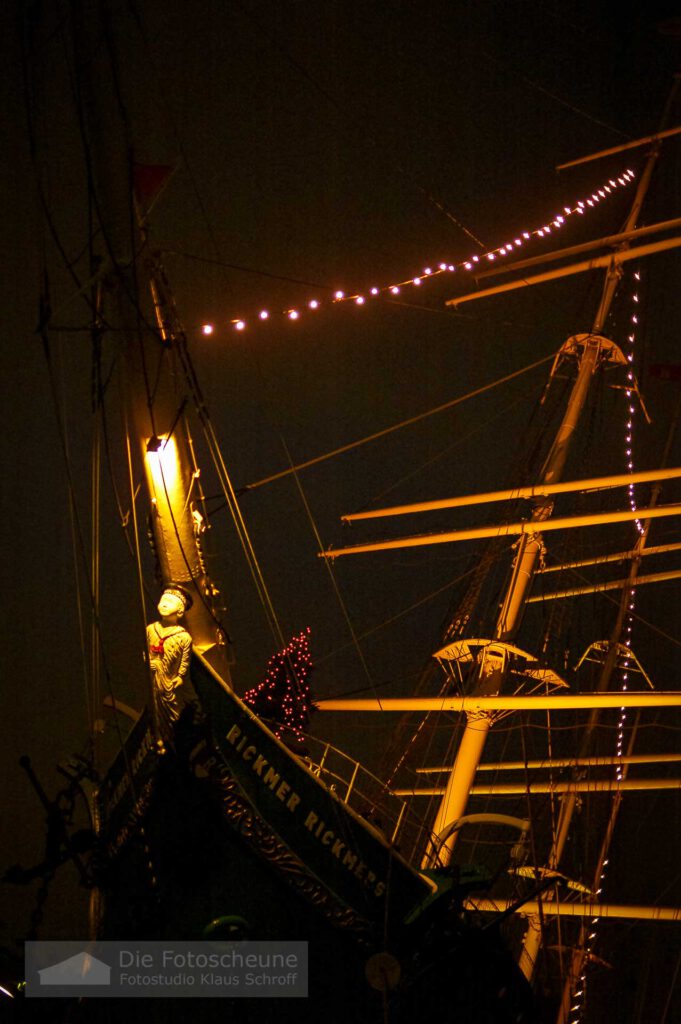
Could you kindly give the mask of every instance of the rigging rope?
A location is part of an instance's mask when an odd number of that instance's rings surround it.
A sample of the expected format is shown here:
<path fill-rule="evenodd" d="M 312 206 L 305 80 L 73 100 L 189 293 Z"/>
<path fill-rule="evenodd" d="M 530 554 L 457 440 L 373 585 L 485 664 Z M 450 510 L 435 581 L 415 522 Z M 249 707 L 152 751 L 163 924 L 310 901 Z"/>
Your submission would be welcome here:
<path fill-rule="evenodd" d="M 255 489 L 349 451 L 421 421 L 431 416 L 454 407 L 525 374 L 554 359 L 555 352 L 522 368 L 434 408 L 335 449 L 329 452 L 293 466 L 247 485 L 239 489 L 239 495 Z"/>
<path fill-rule="evenodd" d="M 380 709 L 382 710 L 380 697 L 367 663 L 338 584 L 333 567 L 329 564 L 330 560 L 324 559 L 330 579 L 351 636 L 352 642 L 372 691 Z M 298 473 L 292 467 L 293 477 L 315 538 L 319 552 L 323 552 L 325 549 L 310 507 L 300 481 Z M 283 436 L 280 433 L 280 439 L 287 457 L 292 466 L 291 456 Z"/>

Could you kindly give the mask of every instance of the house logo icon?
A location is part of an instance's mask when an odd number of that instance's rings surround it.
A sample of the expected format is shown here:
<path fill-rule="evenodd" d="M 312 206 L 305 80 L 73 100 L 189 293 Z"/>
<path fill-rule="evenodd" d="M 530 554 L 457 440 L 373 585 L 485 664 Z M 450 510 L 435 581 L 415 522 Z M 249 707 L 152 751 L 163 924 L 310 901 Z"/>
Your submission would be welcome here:
<path fill-rule="evenodd" d="M 86 952 L 80 952 L 56 964 L 38 971 L 41 986 L 88 985 L 110 986 L 111 969 L 107 964 Z"/>

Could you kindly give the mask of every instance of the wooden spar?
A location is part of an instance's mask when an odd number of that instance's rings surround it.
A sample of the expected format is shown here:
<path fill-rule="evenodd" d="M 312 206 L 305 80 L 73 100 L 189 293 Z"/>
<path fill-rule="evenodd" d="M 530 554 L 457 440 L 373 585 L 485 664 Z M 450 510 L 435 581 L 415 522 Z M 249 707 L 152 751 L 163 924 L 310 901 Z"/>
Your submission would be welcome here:
<path fill-rule="evenodd" d="M 608 315 L 620 278 L 620 263 L 626 258 L 624 253 L 609 257 L 601 264 L 605 269 L 605 278 L 598 307 L 592 321 L 591 333 L 583 338 L 577 373 L 572 385 L 562 419 L 541 469 L 540 477 L 543 482 L 551 484 L 561 480 L 595 372 L 602 362 L 600 333 Z M 540 524 L 546 526 L 552 513 L 550 501 L 535 504 L 531 515 L 534 531 L 519 538 L 508 585 L 500 605 L 493 637 L 506 643 L 512 642 L 519 628 L 535 574 L 540 563 L 543 547 Z M 434 836 L 444 835 L 450 824 L 464 816 L 469 792 L 493 721 L 493 716 L 470 712 L 445 790 L 432 825 Z M 508 675 L 508 666 L 489 659 L 480 665 L 473 688 L 474 693 L 487 694 L 501 691 Z M 639 181 L 631 208 L 622 228 L 623 232 L 633 230 L 649 185 L 659 149 L 659 143 L 653 146 Z M 455 831 L 440 845 L 431 842 L 423 860 L 423 866 L 432 866 L 436 857 L 444 865 L 450 863 L 456 838 Z M 660 251 L 679 243 L 675 239 L 639 248 L 638 257 L 646 251 Z"/>
<path fill-rule="evenodd" d="M 677 247 L 681 244 L 681 237 L 669 238 L 635 248 L 604 255 L 523 279 L 466 294 L 446 301 L 447 306 L 457 307 L 463 303 L 542 283 L 594 269 L 605 268 Z"/>
<path fill-rule="evenodd" d="M 626 764 L 677 763 L 681 761 L 681 754 L 658 754 L 624 755 L 620 757 L 589 757 L 541 759 L 522 761 L 498 762 L 486 762 L 478 764 L 478 771 L 507 771 L 568 768 L 581 767 L 605 767 Z M 429 767 L 415 768 L 415 774 L 436 774 L 450 770 L 450 766 L 446 765 Z"/>
<path fill-rule="evenodd" d="M 469 796 L 515 796 L 528 794 L 548 794 L 561 795 L 571 793 L 577 794 L 594 793 L 617 793 L 625 791 L 676 791 L 681 789 L 681 779 L 628 779 L 624 780 L 610 779 L 594 779 L 563 782 L 533 782 L 514 784 L 488 784 L 474 785 L 469 792 Z M 401 797 L 440 796 L 446 791 L 444 786 L 416 788 L 399 788 L 392 790 L 393 795 Z"/>
<path fill-rule="evenodd" d="M 652 234 L 673 230 L 681 225 L 681 218 L 675 218 L 665 221 L 583 243 L 548 253 L 509 263 L 501 263 L 479 272 L 474 272 L 475 279 L 479 280 L 515 272 L 539 265 L 570 257 L 599 248 L 615 248 L 625 242 Z"/>
<path fill-rule="evenodd" d="M 483 538 L 525 535 L 531 536 L 554 530 L 574 528 L 673 516 L 681 514 L 681 503 L 658 507 L 571 516 L 545 520 L 532 520 L 471 529 L 413 536 L 389 541 L 362 544 L 320 552 L 318 557 L 333 559 L 344 555 L 457 542 Z"/>
<path fill-rule="evenodd" d="M 592 492 L 640 483 L 681 478 L 681 467 L 621 474 L 553 484 L 543 483 L 531 486 L 456 497 L 377 509 L 345 515 L 340 518 L 345 522 L 351 522 L 367 519 L 410 514 L 420 512 L 482 504 L 515 499 L 543 498 L 551 495 L 581 491 Z"/>
<path fill-rule="evenodd" d="M 538 603 L 570 597 L 575 597 L 589 594 L 621 589 L 631 585 L 629 577 L 615 580 L 553 592 L 534 595 L 528 598 L 528 603 Z M 681 578 L 681 569 L 668 571 L 636 577 L 635 584 L 637 588 L 642 585 L 668 581 Z"/>
<path fill-rule="evenodd" d="M 644 557 L 674 551 L 681 550 L 681 543 L 672 543 L 647 547 L 640 550 L 634 549 L 612 553 L 602 556 L 579 560 L 552 566 L 544 566 L 538 570 L 538 575 L 578 568 L 628 560 L 637 557 Z"/>
<path fill-rule="evenodd" d="M 541 901 L 527 901 L 517 908 L 516 913 L 525 916 L 544 915 L 609 919 L 616 918 L 676 922 L 681 921 L 681 908 L 658 906 L 605 904 L 593 902 L 560 902 L 556 900 L 545 900 Z M 464 903 L 465 908 L 470 911 L 496 913 L 512 909 L 517 905 L 510 900 L 500 899 L 467 899 Z"/>
<path fill-rule="evenodd" d="M 635 140 L 624 143 L 614 147 L 591 154 L 557 166 L 555 170 L 563 170 L 602 158 L 608 156 L 633 149 L 651 143 L 655 143 L 665 138 L 681 133 L 681 126 L 669 129 Z"/>
<path fill-rule="evenodd" d="M 619 691 L 564 695 L 538 694 L 526 695 L 454 696 L 423 698 L 340 698 L 320 700 L 316 704 L 321 711 L 366 712 L 399 712 L 414 711 L 423 714 L 429 712 L 492 714 L 499 711 L 520 710 L 545 710 L 558 711 L 595 708 L 616 709 L 631 707 L 649 708 L 681 706 L 681 691 L 625 692 Z"/>

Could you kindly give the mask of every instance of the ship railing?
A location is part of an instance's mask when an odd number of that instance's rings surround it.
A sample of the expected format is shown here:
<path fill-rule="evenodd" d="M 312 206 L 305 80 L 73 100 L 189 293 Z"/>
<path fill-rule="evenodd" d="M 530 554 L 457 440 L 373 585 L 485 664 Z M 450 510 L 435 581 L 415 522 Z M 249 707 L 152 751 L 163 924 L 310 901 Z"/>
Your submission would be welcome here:
<path fill-rule="evenodd" d="M 416 847 L 424 847 L 430 835 L 422 820 L 411 810 L 406 800 L 398 796 L 383 782 L 375 776 L 359 762 L 328 743 L 307 735 L 305 741 L 307 753 L 301 758 L 309 770 L 333 792 L 344 803 L 349 806 L 373 828 L 379 832 L 409 860 L 411 856 L 407 855 L 406 848 L 416 853 Z"/>

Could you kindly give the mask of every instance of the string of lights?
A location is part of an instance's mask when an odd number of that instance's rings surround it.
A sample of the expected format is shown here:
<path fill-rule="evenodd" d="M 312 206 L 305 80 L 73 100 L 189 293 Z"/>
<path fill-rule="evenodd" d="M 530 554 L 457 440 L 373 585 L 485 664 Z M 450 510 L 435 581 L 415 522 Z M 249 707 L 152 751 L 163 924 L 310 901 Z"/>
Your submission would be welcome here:
<path fill-rule="evenodd" d="M 635 342 L 639 321 L 638 317 L 639 301 L 637 286 L 640 281 L 640 273 L 637 269 L 633 275 L 633 288 L 631 296 L 632 310 L 630 314 L 630 326 L 626 341 L 627 385 L 625 393 L 627 401 L 627 413 L 624 438 L 624 450 L 625 464 L 630 473 L 634 472 L 633 444 L 636 407 L 634 400 L 635 379 L 633 370 Z M 587 986 L 587 968 L 593 956 L 593 949 L 598 936 L 597 927 L 600 918 L 592 917 L 583 950 L 582 968 L 572 1001 L 570 1024 L 580 1024 L 585 1006 Z M 625 621 L 625 634 L 624 645 L 628 651 L 622 662 L 621 690 L 625 693 L 628 689 L 632 629 L 635 616 L 635 587 L 630 587 L 628 595 L 628 603 Z M 627 715 L 627 709 L 621 706 L 617 725 L 616 744 L 616 755 L 620 760 L 624 755 L 624 744 Z M 596 899 L 601 896 L 609 862 L 608 858 L 604 858 L 601 865 Z M 628 488 L 628 497 L 631 510 L 635 512 L 637 508 L 634 483 L 629 483 Z M 621 760 L 616 765 L 616 781 L 624 781 L 625 767 Z M 636 519 L 634 525 L 640 537 L 645 532 L 641 521 Z"/>
<path fill-rule="evenodd" d="M 287 739 L 296 745 L 302 747 L 310 713 L 315 709 L 308 680 L 313 667 L 309 644 L 310 628 L 308 627 L 291 639 L 287 646 L 269 660 L 265 678 L 256 686 L 247 691 L 241 699 L 260 717 L 273 723 L 276 737 Z"/>
<path fill-rule="evenodd" d="M 517 233 L 512 240 L 478 254 L 472 255 L 458 262 L 440 262 L 425 266 L 417 275 L 382 285 L 374 285 L 361 292 L 347 292 L 341 289 L 334 290 L 330 298 L 309 297 L 294 307 L 276 310 L 262 308 L 249 317 L 237 316 L 228 321 L 229 328 L 240 332 L 282 318 L 294 322 L 325 307 L 351 304 L 360 307 L 380 297 L 394 298 L 401 294 L 403 289 L 419 288 L 431 280 L 443 275 L 463 271 L 470 274 L 486 263 L 507 257 L 534 239 L 544 237 L 562 229 L 571 217 L 582 216 L 615 191 L 627 186 L 634 180 L 635 172 L 629 167 L 618 176 L 609 178 L 586 198 L 577 200 L 554 215 L 544 224 L 531 230 L 524 230 Z M 200 328 L 200 333 L 207 337 L 216 334 L 219 324 L 206 322 Z"/>

